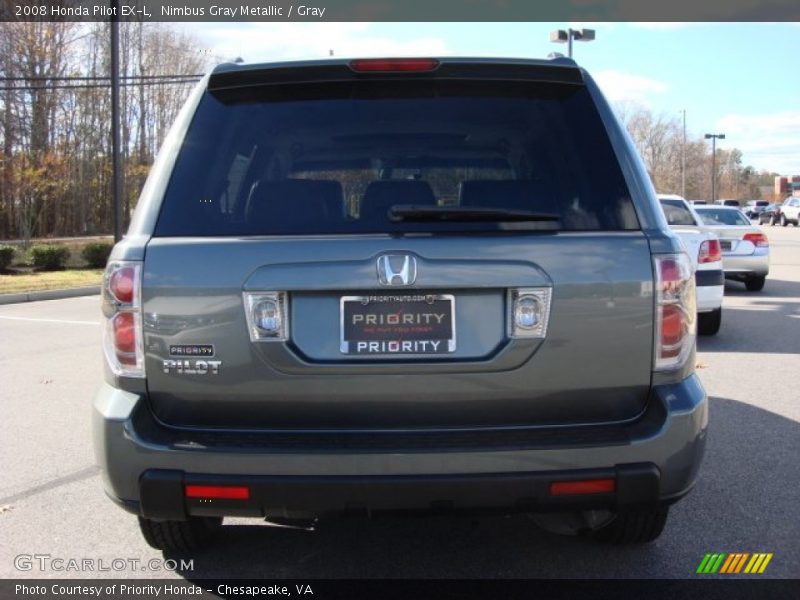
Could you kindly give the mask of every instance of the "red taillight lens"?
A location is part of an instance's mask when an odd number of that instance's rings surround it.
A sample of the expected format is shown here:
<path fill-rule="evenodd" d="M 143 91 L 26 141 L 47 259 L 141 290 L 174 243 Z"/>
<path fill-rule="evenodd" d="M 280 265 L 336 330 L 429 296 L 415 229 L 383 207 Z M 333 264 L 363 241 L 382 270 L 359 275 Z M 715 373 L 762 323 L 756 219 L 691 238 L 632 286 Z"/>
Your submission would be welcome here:
<path fill-rule="evenodd" d="M 613 493 L 615 490 L 615 480 L 610 478 L 608 479 L 599 479 L 571 481 L 554 482 L 550 484 L 549 494 L 554 496 L 563 495 L 579 495 L 590 494 Z"/>
<path fill-rule="evenodd" d="M 349 65 L 352 70 L 358 72 L 423 72 L 435 70 L 440 64 L 438 60 L 429 58 L 397 58 L 395 59 L 360 59 L 352 60 Z"/>
<path fill-rule="evenodd" d="M 107 319 L 104 340 L 104 348 L 107 362 L 112 372 L 117 375 L 133 377 L 144 377 L 144 362 L 143 343 L 141 327 L 142 319 L 140 291 L 141 279 L 141 263 L 133 261 L 115 261 L 108 265 L 104 276 L 103 293 L 103 311 Z"/>
<path fill-rule="evenodd" d="M 248 500 L 250 496 L 250 491 L 248 487 L 244 486 L 216 486 L 194 485 L 185 485 L 185 495 L 187 498 L 210 499 L 225 499 Z"/>
<path fill-rule="evenodd" d="M 720 261 L 722 260 L 721 246 L 719 240 L 707 240 L 702 243 L 699 250 L 698 261 L 701 265 L 702 264 Z"/>
<path fill-rule="evenodd" d="M 654 257 L 654 263 L 656 278 L 656 321 L 654 366 L 655 370 L 674 369 L 682 366 L 689 355 L 695 341 L 696 321 L 696 307 L 695 280 L 691 263 L 685 253 L 670 255 L 658 255 Z"/>
<path fill-rule="evenodd" d="M 748 233 L 743 236 L 743 240 L 752 242 L 756 247 L 768 247 L 769 245 L 768 239 L 766 235 L 762 233 Z"/>
<path fill-rule="evenodd" d="M 680 343 L 682 339 L 684 331 L 684 324 L 682 311 L 679 306 L 673 305 L 661 306 L 661 357 L 676 357 L 679 353 L 681 348 Z"/>
<path fill-rule="evenodd" d="M 119 302 L 123 304 L 132 304 L 134 301 L 135 275 L 135 269 L 132 267 L 121 267 L 112 273 L 109 279 L 108 289 L 112 296 Z"/>
<path fill-rule="evenodd" d="M 117 314 L 113 319 L 114 342 L 117 353 L 125 353 L 127 354 L 136 352 L 136 328 L 134 314 L 129 312 L 123 312 Z"/>

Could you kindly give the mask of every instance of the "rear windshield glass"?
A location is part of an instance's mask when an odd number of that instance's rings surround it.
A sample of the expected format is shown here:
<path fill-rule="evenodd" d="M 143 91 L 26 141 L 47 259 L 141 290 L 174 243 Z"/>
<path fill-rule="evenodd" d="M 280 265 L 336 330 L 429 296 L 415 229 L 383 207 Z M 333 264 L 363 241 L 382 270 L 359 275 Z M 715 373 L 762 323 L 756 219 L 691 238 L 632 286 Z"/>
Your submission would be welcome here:
<path fill-rule="evenodd" d="M 750 221 L 742 214 L 736 210 L 717 209 L 710 208 L 706 209 L 697 209 L 701 218 L 706 225 L 750 225 Z"/>
<path fill-rule="evenodd" d="M 666 218 L 669 225 L 697 225 L 693 215 L 683 202 L 679 200 L 661 199 L 660 201 Z"/>
<path fill-rule="evenodd" d="M 263 91 L 205 93 L 177 158 L 155 231 L 158 236 L 255 235 L 530 230 L 622 230 L 639 228 L 627 187 L 601 121 L 587 90 L 581 86 L 547 83 L 362 82 L 299 87 L 279 86 Z M 397 207 L 425 207 L 427 219 L 397 214 Z M 469 220 L 450 214 L 460 210 L 480 214 Z M 515 211 L 517 219 L 503 219 L 503 211 Z"/>

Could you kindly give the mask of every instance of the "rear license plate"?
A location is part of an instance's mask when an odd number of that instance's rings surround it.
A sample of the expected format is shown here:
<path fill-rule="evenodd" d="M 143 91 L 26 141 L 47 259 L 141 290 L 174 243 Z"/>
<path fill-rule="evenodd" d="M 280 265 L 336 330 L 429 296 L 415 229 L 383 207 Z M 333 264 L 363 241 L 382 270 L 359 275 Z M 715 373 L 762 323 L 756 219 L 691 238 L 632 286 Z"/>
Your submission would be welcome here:
<path fill-rule="evenodd" d="M 720 241 L 721 250 L 724 251 L 730 251 L 732 248 L 732 242 L 730 241 Z"/>
<path fill-rule="evenodd" d="M 340 351 L 344 354 L 371 355 L 423 355 L 453 353 L 456 348 L 454 296 L 447 294 L 404 295 L 400 294 L 379 294 L 359 296 L 345 296 L 341 298 L 340 309 Z"/>

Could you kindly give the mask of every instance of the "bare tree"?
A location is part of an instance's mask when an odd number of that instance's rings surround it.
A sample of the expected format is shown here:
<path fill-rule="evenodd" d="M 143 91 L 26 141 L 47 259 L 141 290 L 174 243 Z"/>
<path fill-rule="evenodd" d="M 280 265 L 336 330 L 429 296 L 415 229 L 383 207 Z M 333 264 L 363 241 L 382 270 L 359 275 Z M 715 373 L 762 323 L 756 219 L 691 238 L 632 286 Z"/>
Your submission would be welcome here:
<path fill-rule="evenodd" d="M 0 95 L 0 136 L 0 237 L 29 237 L 36 235 L 93 233 L 111 230 L 110 91 L 108 78 L 110 61 L 108 23 L 0 23 L 0 72 L 6 85 Z M 164 24 L 125 23 L 121 25 L 121 69 L 125 84 L 122 90 L 122 116 L 123 166 L 127 182 L 124 204 L 126 223 L 136 201 L 158 147 L 191 88 L 191 84 L 152 79 L 153 75 L 186 75 L 204 72 L 207 58 L 197 49 L 202 45 Z"/>
<path fill-rule="evenodd" d="M 702 138 L 687 139 L 684 147 L 682 128 L 677 115 L 657 114 L 642 105 L 628 102 L 615 105 L 617 116 L 626 127 L 644 162 L 655 188 L 661 193 L 680 193 L 681 187 L 682 155 L 686 152 L 686 196 L 690 199 L 708 199 L 711 195 L 712 162 L 710 145 Z M 739 149 L 717 149 L 716 171 L 716 186 L 721 197 L 740 199 L 757 197 L 759 185 L 755 185 L 754 168 L 742 166 L 742 154 Z"/>

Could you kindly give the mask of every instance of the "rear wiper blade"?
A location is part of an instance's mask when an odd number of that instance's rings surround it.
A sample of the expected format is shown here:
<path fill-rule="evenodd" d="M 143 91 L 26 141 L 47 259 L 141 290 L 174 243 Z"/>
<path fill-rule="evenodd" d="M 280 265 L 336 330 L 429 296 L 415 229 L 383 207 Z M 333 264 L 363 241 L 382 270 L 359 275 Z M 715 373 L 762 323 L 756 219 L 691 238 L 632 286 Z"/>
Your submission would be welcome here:
<path fill-rule="evenodd" d="M 507 209 L 500 209 L 476 206 L 472 207 L 454 206 L 444 207 L 421 205 L 394 205 L 389 210 L 389 215 L 393 221 L 452 221 L 456 222 L 473 221 L 497 222 L 510 221 L 526 222 L 547 221 L 560 221 L 560 216 L 556 214 Z"/>

